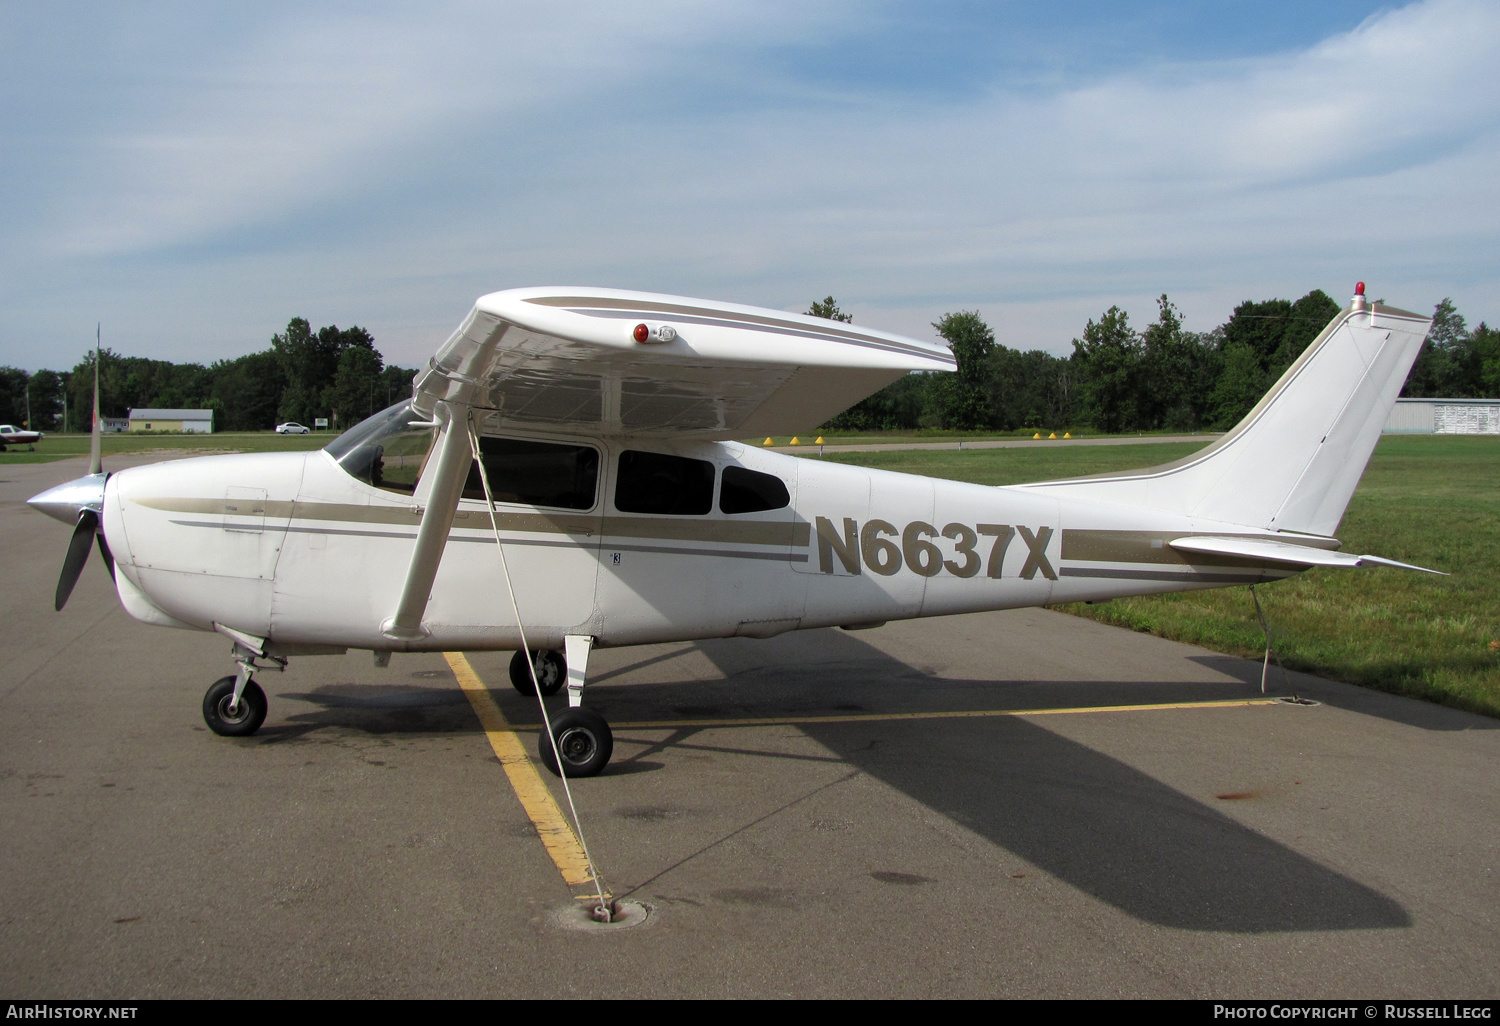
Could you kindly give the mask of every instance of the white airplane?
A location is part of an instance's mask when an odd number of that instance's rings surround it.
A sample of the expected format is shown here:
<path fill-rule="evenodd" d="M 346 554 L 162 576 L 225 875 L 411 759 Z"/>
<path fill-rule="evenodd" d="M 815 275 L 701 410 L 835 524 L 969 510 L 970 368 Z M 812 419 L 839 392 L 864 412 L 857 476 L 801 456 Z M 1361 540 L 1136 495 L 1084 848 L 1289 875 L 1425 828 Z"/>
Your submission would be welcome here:
<path fill-rule="evenodd" d="M 13 425 L 5 424 L 0 426 L 0 452 L 6 451 L 7 447 L 13 445 L 28 445 L 34 449 L 34 444 L 44 439 L 44 433 L 17 427 Z"/>
<path fill-rule="evenodd" d="M 999 488 L 858 468 L 777 454 L 730 439 L 807 430 L 910 371 L 950 371 L 955 362 L 942 346 L 808 316 L 662 295 L 583 288 L 531 288 L 487 294 L 414 382 L 412 398 L 356 425 L 320 451 L 200 457 L 102 474 L 96 441 L 90 475 L 31 498 L 30 505 L 76 527 L 55 602 L 61 610 L 96 535 L 125 610 L 147 624 L 216 632 L 231 640 L 238 673 L 215 682 L 203 699 L 206 723 L 219 735 L 253 734 L 268 710 L 255 670 L 284 667 L 289 657 L 370 649 L 381 666 L 397 651 L 512 650 L 511 680 L 522 692 L 551 694 L 567 683 L 569 708 L 541 736 L 542 761 L 575 777 L 600 772 L 613 750 L 608 723 L 581 705 L 591 648 L 734 636 L 765 638 L 796 629 L 873 627 L 889 620 L 1265 582 L 1318 566 L 1419 567 L 1342 551 L 1334 533 L 1429 326 L 1429 318 L 1366 301 L 1362 287 L 1239 426 L 1194 456 L 1146 470 Z"/>

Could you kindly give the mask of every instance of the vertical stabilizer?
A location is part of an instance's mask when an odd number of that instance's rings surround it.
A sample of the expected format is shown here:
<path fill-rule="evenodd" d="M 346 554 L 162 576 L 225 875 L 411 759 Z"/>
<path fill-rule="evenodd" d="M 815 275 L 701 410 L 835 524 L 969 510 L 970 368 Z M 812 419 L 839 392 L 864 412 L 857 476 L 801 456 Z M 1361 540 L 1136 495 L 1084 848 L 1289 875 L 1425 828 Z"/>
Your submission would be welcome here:
<path fill-rule="evenodd" d="M 1352 304 L 1332 321 L 1243 420 L 1213 445 L 1183 460 L 1155 468 L 1025 486 L 1046 490 L 1060 498 L 1140 506 L 1256 528 L 1325 535 L 1335 531 L 1431 323 L 1428 317 L 1365 301 L 1362 282 Z"/>

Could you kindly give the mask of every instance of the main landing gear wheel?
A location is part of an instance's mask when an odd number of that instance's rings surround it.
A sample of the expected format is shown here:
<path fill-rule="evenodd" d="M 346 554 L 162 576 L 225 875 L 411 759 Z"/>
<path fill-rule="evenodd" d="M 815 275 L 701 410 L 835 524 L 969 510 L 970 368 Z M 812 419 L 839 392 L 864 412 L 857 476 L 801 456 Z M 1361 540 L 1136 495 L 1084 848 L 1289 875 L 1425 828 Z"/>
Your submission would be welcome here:
<path fill-rule="evenodd" d="M 261 726 L 267 714 L 268 702 L 264 692 L 253 679 L 247 682 L 237 706 L 231 710 L 236 677 L 232 675 L 217 680 L 206 692 L 203 702 L 203 714 L 208 727 L 217 735 L 238 737 L 251 735 Z"/>
<path fill-rule="evenodd" d="M 594 776 L 608 764 L 612 754 L 613 740 L 609 725 L 601 716 L 589 710 L 580 707 L 568 709 L 551 720 L 552 734 L 568 778 Z M 560 775 L 551 739 L 543 731 L 539 736 L 539 754 L 544 765 L 554 774 Z"/>
<path fill-rule="evenodd" d="M 536 679 L 543 696 L 551 696 L 558 692 L 566 681 L 567 676 L 566 661 L 561 653 L 549 650 L 533 652 L 536 669 Z M 536 694 L 525 653 L 518 651 L 514 655 L 509 668 L 510 679 L 515 689 L 523 695 L 532 696 Z"/>

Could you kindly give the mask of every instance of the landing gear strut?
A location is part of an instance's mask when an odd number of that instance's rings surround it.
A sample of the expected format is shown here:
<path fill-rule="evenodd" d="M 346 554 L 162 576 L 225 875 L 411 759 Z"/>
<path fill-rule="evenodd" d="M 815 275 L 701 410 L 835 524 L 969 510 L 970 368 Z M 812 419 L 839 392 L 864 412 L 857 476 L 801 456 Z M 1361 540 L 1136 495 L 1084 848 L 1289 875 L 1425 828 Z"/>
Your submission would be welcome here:
<path fill-rule="evenodd" d="M 556 693 L 566 679 L 569 708 L 560 714 L 550 717 L 551 737 L 544 731 L 539 735 L 538 744 L 541 761 L 551 772 L 571 778 L 597 775 L 607 765 L 612 755 L 613 739 L 609 725 L 601 715 L 582 707 L 582 698 L 593 637 L 569 635 L 564 638 L 566 655 L 553 651 L 538 653 L 536 657 L 537 680 L 544 696 Z M 511 664 L 512 683 L 524 693 L 533 694 L 528 667 L 522 653 L 517 653 Z M 544 667 L 550 674 L 555 667 L 556 677 L 543 677 Z M 525 674 L 525 689 L 518 680 L 518 674 Z"/>

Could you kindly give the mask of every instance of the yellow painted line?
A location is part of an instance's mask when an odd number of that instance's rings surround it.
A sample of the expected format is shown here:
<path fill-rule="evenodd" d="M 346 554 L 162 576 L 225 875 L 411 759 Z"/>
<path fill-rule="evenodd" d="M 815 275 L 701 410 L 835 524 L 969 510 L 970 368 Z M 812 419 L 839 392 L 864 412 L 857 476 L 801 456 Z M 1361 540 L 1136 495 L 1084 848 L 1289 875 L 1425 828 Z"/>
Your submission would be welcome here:
<path fill-rule="evenodd" d="M 537 831 L 547 852 L 570 887 L 592 888 L 596 886 L 581 845 L 576 835 L 531 761 L 525 749 L 486 686 L 462 653 L 448 652 L 444 656 L 479 719 L 489 741 L 526 813 Z M 598 890 L 576 896 L 581 900 L 598 900 Z"/>
<path fill-rule="evenodd" d="M 883 714 L 879 713 L 797 717 L 744 718 L 734 719 L 641 721 L 614 723 L 612 729 L 669 729 L 685 727 L 717 727 L 791 725 L 967 718 L 1018 717 L 1081 714 L 1251 707 L 1279 704 L 1277 699 L 1258 699 L 1234 700 L 1031 709 L 936 711 Z M 523 724 L 510 729 L 532 731 L 541 729 L 539 724 Z"/>

